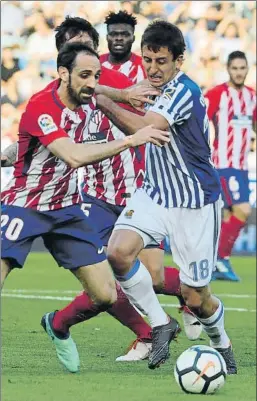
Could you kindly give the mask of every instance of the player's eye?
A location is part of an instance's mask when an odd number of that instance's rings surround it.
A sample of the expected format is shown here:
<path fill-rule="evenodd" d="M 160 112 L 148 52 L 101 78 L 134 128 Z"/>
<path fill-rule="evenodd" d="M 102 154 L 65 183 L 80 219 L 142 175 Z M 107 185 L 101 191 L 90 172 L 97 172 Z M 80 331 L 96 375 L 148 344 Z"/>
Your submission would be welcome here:
<path fill-rule="evenodd" d="M 144 57 L 144 61 L 147 63 L 150 63 L 151 61 L 152 60 L 146 57 Z"/>
<path fill-rule="evenodd" d="M 89 77 L 89 74 L 87 73 L 83 74 L 80 75 L 82 79 L 85 79 Z"/>
<path fill-rule="evenodd" d="M 162 60 L 158 60 L 158 64 L 162 65 L 166 63 L 166 59 L 160 59 Z"/>

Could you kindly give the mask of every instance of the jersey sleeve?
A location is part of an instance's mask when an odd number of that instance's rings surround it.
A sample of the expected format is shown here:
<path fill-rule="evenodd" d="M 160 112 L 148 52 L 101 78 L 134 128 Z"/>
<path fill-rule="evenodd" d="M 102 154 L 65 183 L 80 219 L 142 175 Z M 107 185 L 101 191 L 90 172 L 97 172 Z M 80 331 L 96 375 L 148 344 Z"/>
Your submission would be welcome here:
<path fill-rule="evenodd" d="M 167 88 L 161 96 L 157 100 L 155 104 L 149 108 L 149 112 L 150 111 L 157 113 L 163 116 L 168 122 L 171 127 L 174 124 L 180 124 L 190 118 L 192 112 L 193 104 L 193 100 L 191 91 L 187 87 L 180 83 L 178 85 L 171 88 Z"/>
<path fill-rule="evenodd" d="M 55 140 L 61 138 L 65 137 L 69 137 L 67 133 L 60 127 L 60 118 L 59 114 L 55 110 L 55 106 L 51 109 L 50 105 L 37 104 L 35 101 L 34 104 L 28 104 L 27 108 L 23 115 L 21 119 L 19 130 L 21 132 L 25 132 L 29 133 L 32 137 L 37 137 L 41 143 L 45 146 L 47 146 Z"/>

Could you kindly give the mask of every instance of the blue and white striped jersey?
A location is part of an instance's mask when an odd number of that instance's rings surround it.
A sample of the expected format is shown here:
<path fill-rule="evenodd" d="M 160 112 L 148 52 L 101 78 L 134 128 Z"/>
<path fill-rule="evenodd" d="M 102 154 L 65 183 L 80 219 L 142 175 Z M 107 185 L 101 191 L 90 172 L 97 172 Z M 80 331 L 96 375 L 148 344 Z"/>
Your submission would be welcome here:
<path fill-rule="evenodd" d="M 219 177 L 211 161 L 211 153 L 209 143 L 209 125 L 204 98 L 198 85 L 183 73 L 179 72 L 176 77 L 162 88 L 163 92 L 156 100 L 155 104 L 148 106 L 147 110 L 160 114 L 168 121 L 169 125 L 171 142 L 160 148 L 152 144 L 147 144 L 146 157 L 146 175 L 142 189 L 157 203 L 167 208 L 179 207 L 192 208 L 199 208 L 216 201 L 219 197 L 221 190 Z"/>

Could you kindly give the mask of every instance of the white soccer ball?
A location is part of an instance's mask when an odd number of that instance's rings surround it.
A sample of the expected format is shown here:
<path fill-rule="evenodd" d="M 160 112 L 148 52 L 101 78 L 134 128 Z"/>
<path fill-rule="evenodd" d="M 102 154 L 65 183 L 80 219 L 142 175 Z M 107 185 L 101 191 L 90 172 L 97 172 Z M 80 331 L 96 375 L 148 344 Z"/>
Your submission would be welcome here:
<path fill-rule="evenodd" d="M 177 360 L 176 365 L 174 369 L 174 373 L 176 381 L 182 390 L 187 393 L 206 394 L 211 394 L 215 392 L 224 385 L 227 373 L 226 364 L 220 353 L 211 347 L 202 345 L 196 345 L 191 347 L 182 353 Z"/>

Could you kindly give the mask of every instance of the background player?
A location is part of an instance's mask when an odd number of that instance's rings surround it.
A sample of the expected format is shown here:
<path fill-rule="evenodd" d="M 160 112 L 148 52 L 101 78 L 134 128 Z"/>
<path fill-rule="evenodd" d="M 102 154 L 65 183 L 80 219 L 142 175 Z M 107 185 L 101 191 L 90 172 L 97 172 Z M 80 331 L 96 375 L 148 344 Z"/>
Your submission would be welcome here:
<path fill-rule="evenodd" d="M 154 106 L 150 106 L 145 116 L 135 116 L 126 110 L 122 109 L 106 97 L 101 95 L 97 97 L 97 104 L 118 127 L 129 134 L 154 121 L 159 128 L 170 130 L 171 143 L 159 151 L 147 146 L 147 158 L 146 175 L 142 189 L 137 190 L 118 220 L 108 246 L 108 258 L 116 275 L 129 298 L 149 316 L 153 326 L 153 338 L 161 336 L 163 343 L 163 357 L 168 351 L 168 344 L 172 339 L 172 333 L 175 329 L 171 322 L 167 327 L 167 333 L 159 332 L 154 315 L 154 305 L 147 299 L 151 292 L 149 275 L 142 263 L 134 262 L 141 249 L 150 243 L 162 241 L 165 235 L 169 235 L 173 257 L 180 268 L 181 290 L 187 305 L 195 314 L 210 338 L 212 346 L 218 349 L 226 361 L 228 372 L 235 375 L 237 370 L 230 341 L 224 329 L 224 309 L 221 301 L 212 295 L 208 286 L 216 260 L 220 225 L 221 206 L 219 177 L 212 165 L 210 158 L 211 154 L 209 144 L 209 125 L 204 98 L 198 86 L 179 70 L 185 49 L 184 37 L 177 27 L 164 21 L 155 21 L 149 25 L 142 37 L 141 46 L 145 69 L 150 83 L 154 86 L 162 88 L 162 94 L 157 98 Z M 154 349 L 149 359 L 149 368 L 155 367 L 155 354 Z"/>
<path fill-rule="evenodd" d="M 129 14 L 125 11 L 120 11 L 117 13 L 111 12 L 105 19 L 105 23 L 107 26 L 107 40 L 109 52 L 100 56 L 101 63 L 104 67 L 118 71 L 129 77 L 134 84 L 140 82 L 146 78 L 146 75 L 142 63 L 142 58 L 131 51 L 135 38 L 134 33 L 137 20 L 132 14 Z"/>
<path fill-rule="evenodd" d="M 151 128 L 140 132 L 135 135 L 106 144 L 83 144 L 83 134 L 91 108 L 92 96 L 101 71 L 98 55 L 92 48 L 80 43 L 69 43 L 62 48 L 56 60 L 60 79 L 57 86 L 42 91 L 32 96 L 22 117 L 19 130 L 18 153 L 14 176 L 2 193 L 1 199 L 3 204 L 1 217 L 2 241 L 1 284 L 13 268 L 23 266 L 35 238 L 41 236 L 47 248 L 59 265 L 72 271 L 92 299 L 90 307 L 103 311 L 116 300 L 115 284 L 112 273 L 106 260 L 102 243 L 84 215 L 79 204 L 81 200 L 78 189 L 77 167 L 112 156 L 132 146 L 138 146 L 151 139 L 155 143 L 168 141 L 167 134 Z M 47 314 L 43 319 L 43 325 L 55 344 L 59 359 L 65 364 L 63 345 L 69 343 L 75 356 L 73 366 L 69 365 L 70 371 L 77 371 L 79 367 L 79 359 L 75 345 L 70 336 L 59 338 L 53 334 L 51 327 L 51 315 Z"/>
<path fill-rule="evenodd" d="M 207 92 L 205 95 L 208 105 L 208 115 L 215 128 L 215 138 L 213 144 L 214 149 L 213 154 L 213 161 L 219 173 L 223 191 L 223 198 L 225 205 L 224 218 L 222 224 L 220 240 L 218 252 L 218 259 L 216 269 L 213 274 L 213 279 L 217 279 L 235 281 L 239 281 L 239 278 L 233 270 L 229 259 L 235 242 L 241 230 L 245 225 L 248 218 L 251 212 L 249 201 L 250 190 L 249 189 L 248 166 L 247 162 L 252 135 L 252 129 L 256 130 L 256 94 L 254 90 L 244 85 L 245 80 L 248 72 L 248 63 L 245 54 L 240 51 L 234 51 L 229 55 L 227 63 L 227 69 L 229 76 L 229 81 L 215 87 Z"/>

